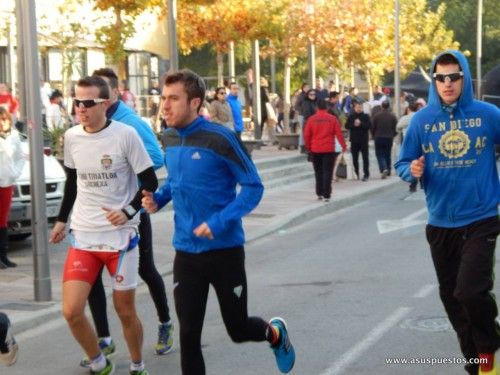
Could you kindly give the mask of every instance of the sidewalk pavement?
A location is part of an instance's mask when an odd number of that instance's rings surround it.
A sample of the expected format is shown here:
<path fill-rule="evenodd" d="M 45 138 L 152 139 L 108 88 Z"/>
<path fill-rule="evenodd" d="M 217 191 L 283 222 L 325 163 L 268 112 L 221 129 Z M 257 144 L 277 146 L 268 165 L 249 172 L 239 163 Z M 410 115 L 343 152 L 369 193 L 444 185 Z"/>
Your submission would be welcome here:
<path fill-rule="evenodd" d="M 344 180 L 333 183 L 332 199 L 328 203 L 317 200 L 314 187 L 314 178 L 265 191 L 263 198 L 259 205 L 251 214 L 244 218 L 247 244 L 245 249 L 250 250 L 253 242 L 275 232 L 300 224 L 336 210 L 356 204 L 370 195 L 383 190 L 397 183 L 405 184 L 394 175 L 382 181 L 373 158 L 370 162 L 372 176 L 369 181 Z M 52 294 L 52 302 L 34 302 L 34 270 L 30 239 L 21 242 L 12 242 L 9 255 L 13 261 L 18 262 L 18 267 L 0 271 L 0 311 L 6 312 L 12 320 L 15 333 L 20 333 L 57 318 L 61 317 L 61 307 L 62 271 L 68 244 L 49 245 L 50 271 Z M 174 253 L 171 244 L 173 225 L 173 211 L 164 209 L 151 216 L 154 240 L 155 262 L 167 285 L 172 282 L 171 276 Z M 279 158 L 297 155 L 297 150 L 279 150 L 274 146 L 266 146 L 252 152 L 252 156 L 255 161 Z M 109 292 L 110 281 L 105 271 L 103 280 Z M 170 305 L 173 297 L 168 295 Z"/>

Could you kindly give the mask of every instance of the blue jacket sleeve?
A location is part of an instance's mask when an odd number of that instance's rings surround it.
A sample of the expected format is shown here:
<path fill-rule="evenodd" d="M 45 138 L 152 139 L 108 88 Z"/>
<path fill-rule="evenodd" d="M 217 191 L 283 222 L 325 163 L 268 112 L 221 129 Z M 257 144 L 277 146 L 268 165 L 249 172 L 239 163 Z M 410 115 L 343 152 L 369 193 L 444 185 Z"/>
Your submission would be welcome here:
<path fill-rule="evenodd" d="M 164 184 L 153 194 L 153 198 L 155 202 L 158 206 L 158 210 L 159 210 L 165 206 L 172 198 L 170 180 L 167 176 L 167 178 Z"/>
<path fill-rule="evenodd" d="M 254 163 L 250 159 L 248 155 L 243 149 L 243 144 L 237 141 L 234 135 L 231 143 L 242 162 L 242 166 L 230 161 L 226 161 L 232 174 L 233 174 L 241 188 L 235 199 L 222 210 L 212 215 L 207 221 L 208 226 L 215 237 L 226 229 L 228 222 L 235 220 L 239 220 L 244 216 L 249 213 L 257 206 L 261 199 L 263 194 L 264 188 Z"/>
<path fill-rule="evenodd" d="M 412 182 L 417 179 L 411 175 L 410 169 L 410 165 L 412 161 L 417 159 L 423 154 L 422 152 L 420 136 L 417 131 L 418 124 L 414 122 L 413 118 L 410 124 L 404 137 L 402 146 L 400 151 L 400 155 L 398 161 L 394 165 L 397 172 L 401 179 L 408 182 Z"/>

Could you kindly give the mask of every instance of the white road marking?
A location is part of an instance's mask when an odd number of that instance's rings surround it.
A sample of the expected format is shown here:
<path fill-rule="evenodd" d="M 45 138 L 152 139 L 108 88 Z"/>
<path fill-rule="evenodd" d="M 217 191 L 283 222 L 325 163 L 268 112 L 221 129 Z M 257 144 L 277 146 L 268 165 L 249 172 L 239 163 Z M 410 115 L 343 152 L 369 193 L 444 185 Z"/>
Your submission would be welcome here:
<path fill-rule="evenodd" d="M 429 296 L 436 288 L 437 286 L 437 284 L 429 284 L 425 285 L 416 293 L 411 297 L 415 298 L 425 298 Z"/>
<path fill-rule="evenodd" d="M 414 220 L 418 217 L 427 212 L 427 208 L 425 207 L 401 219 L 395 220 L 377 220 L 377 227 L 380 234 L 383 234 L 407 228 L 409 227 L 426 223 L 426 220 Z"/>
<path fill-rule="evenodd" d="M 413 308 L 407 307 L 400 307 L 379 324 L 360 341 L 343 354 L 340 358 L 320 374 L 323 375 L 334 375 L 341 374 L 348 366 L 354 362 L 367 350 L 378 341 L 382 338 L 382 336 L 401 321 Z"/>

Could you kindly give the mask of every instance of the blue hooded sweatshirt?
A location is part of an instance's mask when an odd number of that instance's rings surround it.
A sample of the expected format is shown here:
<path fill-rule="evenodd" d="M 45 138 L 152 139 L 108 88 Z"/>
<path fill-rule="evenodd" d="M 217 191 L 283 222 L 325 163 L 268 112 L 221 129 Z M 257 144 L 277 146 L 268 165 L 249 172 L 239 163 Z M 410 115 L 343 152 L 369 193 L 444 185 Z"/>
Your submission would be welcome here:
<path fill-rule="evenodd" d="M 500 189 L 495 157 L 495 144 L 500 144 L 500 110 L 491 104 L 474 99 L 471 76 L 467 61 L 463 54 L 457 51 L 451 50 L 442 53 L 435 58 L 430 69 L 431 77 L 434 71 L 437 59 L 444 54 L 452 54 L 457 59 L 464 74 L 462 92 L 456 103 L 446 107 L 441 101 L 434 80 L 429 89 L 428 105 L 414 114 L 404 139 L 399 158 L 395 165 L 398 174 L 404 180 L 410 182 L 415 180 L 410 171 L 410 163 L 424 154 L 425 164 L 422 180 L 425 192 L 430 224 L 437 227 L 454 228 L 464 226 L 482 219 L 498 215 L 498 206 L 500 195 Z"/>
<path fill-rule="evenodd" d="M 154 133 L 147 123 L 143 120 L 129 107 L 120 100 L 119 100 L 109 108 L 110 113 L 107 113 L 107 117 L 111 119 L 125 124 L 134 128 L 142 140 L 146 150 L 152 161 L 155 170 L 163 166 L 163 153 L 160 147 L 157 139 Z"/>
<path fill-rule="evenodd" d="M 242 115 L 242 107 L 238 97 L 230 93 L 227 97 L 227 101 L 230 105 L 233 116 L 234 122 L 234 130 L 237 132 L 241 133 L 244 129 L 244 127 Z"/>
<path fill-rule="evenodd" d="M 243 145 L 234 132 L 217 124 L 212 123 L 200 116 L 185 128 L 169 128 L 165 133 L 165 163 L 169 174 L 164 184 L 154 195 L 154 199 L 160 209 L 172 199 L 175 214 L 174 218 L 175 230 L 173 238 L 173 245 L 176 250 L 192 253 L 200 253 L 212 250 L 242 246 L 245 240 L 242 224 L 242 217 L 254 209 L 260 201 L 263 193 L 263 186 L 254 164 L 250 159 Z M 204 222 L 207 223 L 214 237 L 212 240 L 194 235 L 193 230 Z M 237 194 L 237 184 L 241 187 Z"/>

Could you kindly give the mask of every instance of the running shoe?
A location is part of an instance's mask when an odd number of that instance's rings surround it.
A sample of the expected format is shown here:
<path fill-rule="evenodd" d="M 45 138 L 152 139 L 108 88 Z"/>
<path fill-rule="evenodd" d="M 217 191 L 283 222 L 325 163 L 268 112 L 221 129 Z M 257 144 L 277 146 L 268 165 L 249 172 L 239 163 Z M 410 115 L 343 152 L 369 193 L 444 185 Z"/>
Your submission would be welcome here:
<path fill-rule="evenodd" d="M 98 339 L 98 344 L 102 352 L 106 358 L 107 358 L 114 354 L 116 350 L 116 347 L 114 342 L 111 338 L 111 340 L 109 344 L 106 343 L 105 339 L 101 338 Z M 87 356 L 80 361 L 80 366 L 85 368 L 89 368 L 90 366 L 90 360 Z"/>
<path fill-rule="evenodd" d="M 106 365 L 103 369 L 98 371 L 94 371 L 90 370 L 90 374 L 93 375 L 109 375 L 113 374 L 115 369 L 115 365 L 108 359 L 106 359 Z"/>
<path fill-rule="evenodd" d="M 498 370 L 497 362 L 495 357 L 495 353 L 488 353 L 482 354 L 482 352 L 479 356 L 481 362 L 479 367 L 479 371 L 478 375 L 500 375 L 500 373 Z"/>
<path fill-rule="evenodd" d="M 11 326 L 10 322 L 8 318 L 5 314 L 2 314 L 2 322 L 5 329 L 1 335 L 3 337 L 5 333 L 5 337 L 0 338 L 5 341 L 4 342 L 8 350 L 5 354 L 0 352 L 0 363 L 6 366 L 10 366 L 14 364 L 17 360 L 18 349 L 18 345 L 13 335 L 11 330 Z"/>
<path fill-rule="evenodd" d="M 166 323 L 159 324 L 158 331 L 158 342 L 155 347 L 156 355 L 163 355 L 169 353 L 173 348 L 173 325 L 170 321 Z"/>
<path fill-rule="evenodd" d="M 271 345 L 271 349 L 272 349 L 276 358 L 277 365 L 279 369 L 282 373 L 287 373 L 291 371 L 294 365 L 295 361 L 295 353 L 294 348 L 290 341 L 287 329 L 286 323 L 283 318 L 278 317 L 270 319 L 269 324 L 272 326 L 278 328 L 279 332 L 279 341 L 275 346 Z"/>

